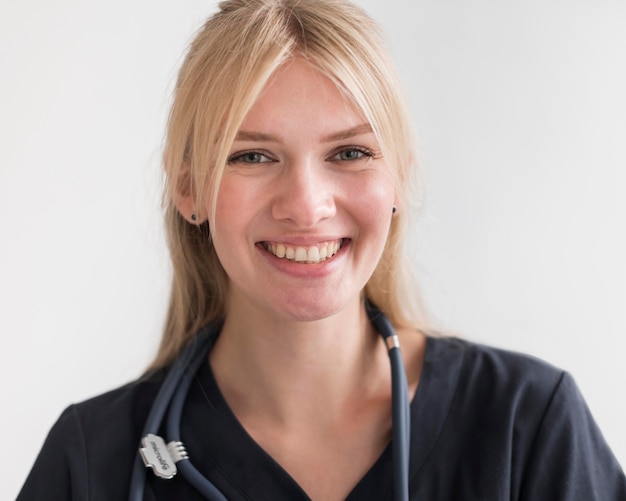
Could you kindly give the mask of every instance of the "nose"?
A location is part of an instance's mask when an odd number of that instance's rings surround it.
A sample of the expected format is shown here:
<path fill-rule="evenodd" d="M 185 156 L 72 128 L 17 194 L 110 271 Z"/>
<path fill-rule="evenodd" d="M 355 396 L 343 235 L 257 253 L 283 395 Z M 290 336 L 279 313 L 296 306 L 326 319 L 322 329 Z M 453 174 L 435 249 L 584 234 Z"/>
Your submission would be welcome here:
<path fill-rule="evenodd" d="M 303 160 L 289 164 L 285 169 L 277 182 L 275 195 L 272 206 L 272 215 L 275 219 L 289 222 L 302 229 L 312 228 L 323 220 L 331 218 L 336 214 L 335 195 L 336 188 L 332 173 L 319 162 L 312 160 Z"/>

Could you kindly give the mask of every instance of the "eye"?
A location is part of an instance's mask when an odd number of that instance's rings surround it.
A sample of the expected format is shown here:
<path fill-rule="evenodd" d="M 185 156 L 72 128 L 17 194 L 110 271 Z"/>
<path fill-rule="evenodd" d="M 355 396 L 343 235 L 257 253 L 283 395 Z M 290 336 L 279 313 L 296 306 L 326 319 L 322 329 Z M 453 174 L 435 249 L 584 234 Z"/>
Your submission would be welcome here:
<path fill-rule="evenodd" d="M 257 164 L 270 162 L 274 161 L 265 154 L 257 151 L 248 151 L 246 152 L 236 153 L 229 158 L 229 163 Z"/>
<path fill-rule="evenodd" d="M 359 147 L 352 147 L 348 148 L 345 148 L 339 151 L 332 156 L 330 160 L 347 161 L 354 161 L 362 159 L 365 157 L 373 157 L 373 153 L 369 150 L 365 148 Z"/>

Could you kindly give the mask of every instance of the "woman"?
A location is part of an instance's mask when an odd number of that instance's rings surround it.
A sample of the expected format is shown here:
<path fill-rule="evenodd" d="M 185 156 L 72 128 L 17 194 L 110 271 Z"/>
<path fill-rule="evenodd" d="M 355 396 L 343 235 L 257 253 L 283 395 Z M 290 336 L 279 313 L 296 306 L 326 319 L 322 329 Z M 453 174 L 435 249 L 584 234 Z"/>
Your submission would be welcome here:
<path fill-rule="evenodd" d="M 339 0 L 226 0 L 195 38 L 181 69 L 169 122 L 164 157 L 166 173 L 166 218 L 174 272 L 170 307 L 160 350 L 149 372 L 137 382 L 67 409 L 52 430 L 18 499 L 124 499 L 130 494 L 145 499 L 205 499 L 181 474 L 165 480 L 137 468 L 139 453 L 155 471 L 171 469 L 169 458 L 154 438 L 142 439 L 153 402 L 175 361 L 188 362 L 187 347 L 200 354 L 198 372 L 191 371 L 179 430 L 191 462 L 228 499 L 399 500 L 403 487 L 395 486 L 392 435 L 392 380 L 386 344 L 369 318 L 375 304 L 393 324 L 402 351 L 411 406 L 410 457 L 407 486 L 410 499 L 439 500 L 584 500 L 626 500 L 626 480 L 568 375 L 534 359 L 456 340 L 426 336 L 402 248 L 415 166 L 410 123 L 393 70 L 375 24 L 356 7 Z M 166 437 L 165 423 L 152 431 Z M 208 355 L 198 348 L 208 338 Z M 187 459 L 176 464 L 185 470 Z"/>

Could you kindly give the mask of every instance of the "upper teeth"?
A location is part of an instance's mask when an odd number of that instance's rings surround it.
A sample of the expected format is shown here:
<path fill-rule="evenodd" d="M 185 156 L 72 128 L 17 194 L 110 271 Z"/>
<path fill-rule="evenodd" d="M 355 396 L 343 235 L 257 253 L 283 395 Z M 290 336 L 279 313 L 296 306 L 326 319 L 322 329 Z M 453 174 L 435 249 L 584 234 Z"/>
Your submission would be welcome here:
<path fill-rule="evenodd" d="M 309 247 L 299 246 L 294 247 L 281 243 L 266 243 L 264 247 L 279 258 L 285 258 L 293 261 L 312 264 L 321 262 L 335 255 L 341 247 L 341 240 L 326 242 Z"/>

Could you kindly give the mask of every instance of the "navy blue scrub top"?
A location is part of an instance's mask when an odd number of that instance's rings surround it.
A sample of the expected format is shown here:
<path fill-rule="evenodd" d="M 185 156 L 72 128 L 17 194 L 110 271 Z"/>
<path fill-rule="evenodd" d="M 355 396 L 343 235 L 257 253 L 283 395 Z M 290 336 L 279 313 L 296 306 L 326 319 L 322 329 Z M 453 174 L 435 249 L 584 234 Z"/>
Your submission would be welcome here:
<path fill-rule="evenodd" d="M 537 359 L 451 338 L 429 337 L 420 382 L 411 406 L 410 500 L 426 501 L 515 500 L 522 501 L 626 501 L 626 477 L 603 438 L 571 376 Z M 67 408 L 53 427 L 17 501 L 106 501 L 127 499 L 131 473 L 144 422 L 165 372 L 161 369 L 119 389 Z M 249 500 L 309 500 L 305 492 L 246 432 L 226 404 L 208 364 L 199 371 L 185 403 L 181 434 L 193 464 L 232 501 Z M 391 443 L 349 495 L 349 501 L 392 501 L 392 461 Z M 148 470 L 145 500 L 199 500 L 203 498 L 179 475 L 171 480 L 158 479 Z"/>

